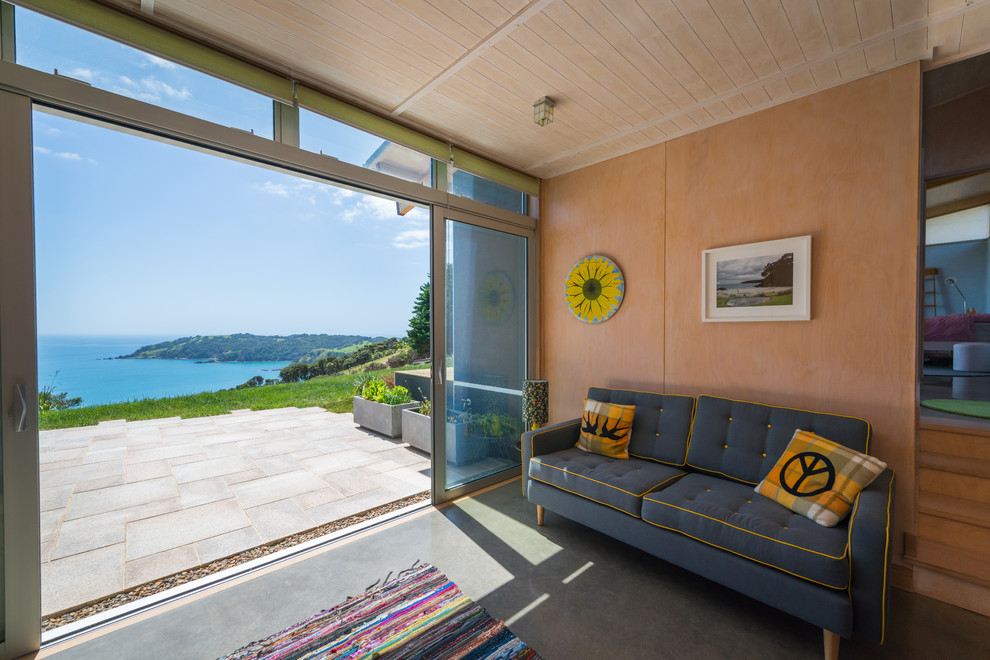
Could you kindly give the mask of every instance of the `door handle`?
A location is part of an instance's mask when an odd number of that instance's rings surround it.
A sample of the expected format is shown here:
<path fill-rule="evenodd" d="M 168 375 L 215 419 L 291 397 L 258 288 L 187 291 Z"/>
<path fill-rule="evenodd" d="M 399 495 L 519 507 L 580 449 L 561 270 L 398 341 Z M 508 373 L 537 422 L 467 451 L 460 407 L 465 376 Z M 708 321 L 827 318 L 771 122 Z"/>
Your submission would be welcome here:
<path fill-rule="evenodd" d="M 21 382 L 15 385 L 15 397 L 14 404 L 11 411 L 11 415 L 14 420 L 14 430 L 17 432 L 23 432 L 27 430 L 27 421 L 28 409 L 25 394 L 25 387 Z"/>

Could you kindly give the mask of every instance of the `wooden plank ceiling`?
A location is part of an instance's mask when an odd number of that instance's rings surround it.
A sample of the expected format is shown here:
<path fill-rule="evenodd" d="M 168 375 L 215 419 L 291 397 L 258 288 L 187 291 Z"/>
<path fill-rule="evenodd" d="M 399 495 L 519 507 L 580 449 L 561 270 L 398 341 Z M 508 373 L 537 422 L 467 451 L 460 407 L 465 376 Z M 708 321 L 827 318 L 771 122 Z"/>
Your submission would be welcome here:
<path fill-rule="evenodd" d="M 222 47 L 381 114 L 538 177 L 554 176 L 919 59 L 931 67 L 990 51 L 990 0 L 457 0 L 105 0 L 111 4 Z M 542 129 L 532 121 L 532 104 L 543 95 L 556 101 L 555 121 Z"/>

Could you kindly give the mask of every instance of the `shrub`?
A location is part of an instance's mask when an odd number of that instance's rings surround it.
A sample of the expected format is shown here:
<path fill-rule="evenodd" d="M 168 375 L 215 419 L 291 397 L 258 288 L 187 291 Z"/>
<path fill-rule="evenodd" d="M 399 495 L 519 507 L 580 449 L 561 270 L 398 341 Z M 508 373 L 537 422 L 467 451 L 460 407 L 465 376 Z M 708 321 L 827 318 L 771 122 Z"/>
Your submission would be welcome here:
<path fill-rule="evenodd" d="M 380 398 L 385 390 L 385 384 L 383 380 L 379 379 L 375 379 L 369 381 L 363 388 L 361 396 L 365 399 L 371 401 L 380 401 Z"/>
<path fill-rule="evenodd" d="M 355 395 L 363 396 L 363 391 L 366 385 L 370 382 L 371 378 L 370 374 L 366 373 L 360 373 L 353 381 L 354 391 Z"/>
<path fill-rule="evenodd" d="M 401 386 L 395 387 L 387 387 L 384 377 L 367 381 L 362 390 L 361 395 L 364 399 L 390 405 L 395 405 L 412 402 L 412 398 L 407 389 Z"/>
<path fill-rule="evenodd" d="M 55 410 L 64 410 L 78 406 L 82 401 L 82 397 L 69 397 L 67 392 L 55 393 L 55 380 L 61 370 L 56 370 L 49 385 L 40 388 L 38 393 L 39 405 L 39 412 L 45 412 Z"/>
<path fill-rule="evenodd" d="M 432 410 L 431 400 L 429 398 L 425 397 L 421 389 L 419 389 L 419 394 L 421 401 L 421 405 L 419 411 L 420 414 L 427 416 L 431 416 Z"/>
<path fill-rule="evenodd" d="M 407 389 L 401 386 L 395 386 L 397 387 L 387 388 L 378 400 L 382 403 L 389 405 L 397 405 L 411 402 L 412 398 Z"/>

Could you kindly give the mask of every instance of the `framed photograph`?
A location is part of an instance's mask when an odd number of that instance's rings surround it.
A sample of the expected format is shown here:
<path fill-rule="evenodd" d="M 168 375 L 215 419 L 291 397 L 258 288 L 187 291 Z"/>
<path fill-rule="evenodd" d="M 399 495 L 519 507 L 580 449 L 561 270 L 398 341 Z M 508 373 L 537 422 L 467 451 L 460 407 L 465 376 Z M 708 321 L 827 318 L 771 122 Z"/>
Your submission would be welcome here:
<path fill-rule="evenodd" d="M 811 235 L 757 243 L 705 250 L 702 254 L 702 320 L 706 322 L 723 321 L 793 321 L 810 320 Z"/>

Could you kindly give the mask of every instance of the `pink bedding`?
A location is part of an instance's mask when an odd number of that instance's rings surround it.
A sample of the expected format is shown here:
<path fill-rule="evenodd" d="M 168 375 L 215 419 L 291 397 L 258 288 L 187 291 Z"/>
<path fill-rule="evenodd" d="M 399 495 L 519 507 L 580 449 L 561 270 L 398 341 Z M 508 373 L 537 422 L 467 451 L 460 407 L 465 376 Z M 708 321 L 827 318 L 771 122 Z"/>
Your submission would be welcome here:
<path fill-rule="evenodd" d="M 988 314 L 951 314 L 941 316 L 924 318 L 924 341 L 949 341 L 970 342 L 975 340 L 975 333 L 974 326 L 977 316 L 990 317 Z"/>

